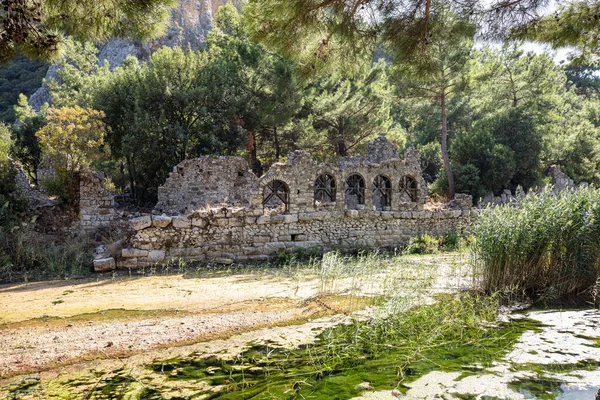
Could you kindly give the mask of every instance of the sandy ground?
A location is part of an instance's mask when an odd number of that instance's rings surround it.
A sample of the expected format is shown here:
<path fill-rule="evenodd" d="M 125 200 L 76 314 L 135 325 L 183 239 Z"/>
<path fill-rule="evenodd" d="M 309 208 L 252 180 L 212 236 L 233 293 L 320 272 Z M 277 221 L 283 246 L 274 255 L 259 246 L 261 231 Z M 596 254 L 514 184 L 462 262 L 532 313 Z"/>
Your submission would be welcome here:
<path fill-rule="evenodd" d="M 328 311 L 327 306 L 306 300 L 316 295 L 318 282 L 313 279 L 299 281 L 261 275 L 245 274 L 235 276 L 200 278 L 187 278 L 181 275 L 140 277 L 136 278 L 123 277 L 74 281 L 55 281 L 0 287 L 0 378 L 47 369 L 79 359 L 120 356 L 150 349 L 208 340 L 264 327 L 286 324 Z"/>
<path fill-rule="evenodd" d="M 128 357 L 161 349 L 181 348 L 198 343 L 205 343 L 267 328 L 295 325 L 294 331 L 310 331 L 309 321 L 328 315 L 341 315 L 365 307 L 367 302 L 359 300 L 340 300 L 337 294 L 346 293 L 349 287 L 357 285 L 357 281 L 337 279 L 330 288 L 336 295 L 329 295 L 323 291 L 323 281 L 309 271 L 299 272 L 255 271 L 230 275 L 211 275 L 99 276 L 89 279 L 46 282 L 0 286 L 0 388 L 4 379 L 24 374 L 61 369 L 68 365 L 89 361 Z M 420 257 L 415 264 L 400 270 L 394 278 L 406 280 L 409 293 L 422 279 L 428 292 L 443 292 L 470 284 L 467 274 L 457 268 L 457 255 L 431 257 Z M 382 271 L 379 278 L 371 275 L 369 281 L 359 282 L 362 294 L 371 295 L 380 292 L 389 278 L 389 271 Z M 286 338 L 295 336 L 288 330 Z"/>

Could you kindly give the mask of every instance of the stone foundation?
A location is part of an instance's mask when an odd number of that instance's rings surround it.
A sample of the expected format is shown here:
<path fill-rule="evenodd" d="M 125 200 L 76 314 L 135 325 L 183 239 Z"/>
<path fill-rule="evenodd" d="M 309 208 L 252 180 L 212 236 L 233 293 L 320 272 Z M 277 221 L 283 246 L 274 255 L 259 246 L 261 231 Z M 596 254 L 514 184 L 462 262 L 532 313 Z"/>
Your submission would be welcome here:
<path fill-rule="evenodd" d="M 354 249 L 366 246 L 373 248 L 393 248 L 407 243 L 411 237 L 424 234 L 441 235 L 450 231 L 462 231 L 471 225 L 478 212 L 477 210 L 401 211 L 368 211 L 360 210 L 305 212 L 277 215 L 266 215 L 239 208 L 217 208 L 180 216 L 144 216 L 131 220 L 135 233 L 130 239 L 128 247 L 124 248 L 116 263 L 119 268 L 134 268 L 154 265 L 182 258 L 188 261 L 211 261 L 219 263 L 262 261 L 281 252 L 293 253 L 298 251 L 318 253 L 334 249 Z"/>

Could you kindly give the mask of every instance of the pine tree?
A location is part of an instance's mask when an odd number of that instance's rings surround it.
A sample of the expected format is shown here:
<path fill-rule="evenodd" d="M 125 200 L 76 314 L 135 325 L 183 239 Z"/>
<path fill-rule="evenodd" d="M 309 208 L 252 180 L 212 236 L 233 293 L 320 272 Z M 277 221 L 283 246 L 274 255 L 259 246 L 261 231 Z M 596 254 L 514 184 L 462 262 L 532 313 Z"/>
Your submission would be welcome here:
<path fill-rule="evenodd" d="M 20 52 L 29 57 L 48 61 L 55 59 L 60 54 L 65 35 L 83 41 L 105 41 L 113 37 L 127 37 L 142 41 L 155 37 L 166 30 L 170 9 L 177 3 L 173 0 L 136 0 L 122 1 L 100 0 L 0 0 L 0 62 L 6 62 Z"/>

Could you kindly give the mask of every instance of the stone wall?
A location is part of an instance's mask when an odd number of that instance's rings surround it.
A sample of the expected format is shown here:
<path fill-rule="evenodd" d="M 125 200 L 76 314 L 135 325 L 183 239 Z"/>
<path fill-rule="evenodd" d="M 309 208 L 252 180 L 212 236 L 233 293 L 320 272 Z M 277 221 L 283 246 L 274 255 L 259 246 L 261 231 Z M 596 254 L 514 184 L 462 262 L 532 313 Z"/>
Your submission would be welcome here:
<path fill-rule="evenodd" d="M 358 175 L 364 182 L 364 201 L 351 207 L 370 211 L 381 207 L 380 211 L 421 209 L 426 200 L 426 184 L 422 177 L 419 160 L 414 151 L 408 150 L 405 159 L 399 159 L 397 149 L 386 139 L 381 137 L 370 143 L 367 156 L 340 159 L 336 164 L 317 164 L 307 151 L 296 151 L 289 154 L 287 163 L 275 163 L 263 177 L 258 178 L 249 170 L 247 162 L 242 157 L 216 157 L 212 156 L 183 161 L 174 168 L 163 186 L 158 189 L 158 202 L 154 210 L 158 214 L 163 213 L 173 215 L 189 213 L 208 206 L 240 207 L 263 210 L 263 203 L 270 184 L 276 181 L 282 183 L 287 191 L 288 202 L 284 211 L 289 213 L 317 211 L 321 208 L 340 211 L 347 209 L 347 179 L 353 175 Z M 318 178 L 326 175 L 331 177 L 335 183 L 335 195 L 329 202 L 315 201 L 315 185 Z M 388 180 L 390 184 L 389 204 L 378 208 L 375 183 L 378 176 Z M 401 187 L 407 179 L 413 183 L 412 198 Z"/>
<path fill-rule="evenodd" d="M 368 146 L 368 155 L 341 159 L 335 164 L 317 164 L 308 152 L 298 151 L 289 154 L 287 163 L 276 163 L 259 179 L 249 170 L 246 161 L 238 157 L 205 157 L 185 161 L 176 166 L 163 187 L 159 188 L 159 201 L 152 215 L 145 215 L 131 220 L 132 233 L 122 244 L 121 254 L 114 258 L 103 255 L 94 261 L 98 271 L 113 267 L 136 268 L 182 258 L 189 261 L 210 261 L 224 263 L 265 260 L 281 252 L 311 251 L 320 252 L 338 248 L 355 249 L 362 246 L 376 247 L 395 247 L 407 243 L 412 236 L 424 234 L 439 235 L 451 231 L 461 231 L 470 225 L 476 214 L 467 201 L 461 202 L 458 210 L 424 210 L 426 185 L 422 177 L 419 160 L 414 151 L 409 149 L 401 160 L 396 149 L 386 138 L 378 138 Z"/>
<path fill-rule="evenodd" d="M 80 192 L 79 211 L 80 225 L 83 230 L 92 230 L 107 225 L 116 218 L 113 195 L 104 187 L 103 178 L 89 170 L 83 170 L 80 174 Z"/>
<path fill-rule="evenodd" d="M 258 187 L 258 178 L 249 170 L 248 163 L 242 157 L 228 157 L 208 156 L 184 161 L 174 167 L 165 184 L 158 189 L 158 201 L 155 211 L 170 214 L 175 214 L 189 212 L 211 205 L 217 205 L 221 204 L 235 206 L 250 207 L 252 198 L 256 196 Z"/>
<path fill-rule="evenodd" d="M 130 221 L 135 232 L 116 261 L 117 266 L 123 268 L 134 268 L 152 265 L 182 258 L 191 261 L 213 261 L 219 263 L 262 261 L 281 252 L 311 251 L 320 252 L 338 248 L 343 249 L 354 249 L 361 246 L 378 247 L 394 247 L 407 243 L 410 237 L 423 234 L 440 235 L 450 231 L 461 231 L 470 226 L 479 210 L 366 211 L 362 210 L 298 212 L 278 215 L 264 215 L 260 212 L 241 208 L 224 207 L 205 210 L 188 215 L 174 216 L 141 216 Z"/>

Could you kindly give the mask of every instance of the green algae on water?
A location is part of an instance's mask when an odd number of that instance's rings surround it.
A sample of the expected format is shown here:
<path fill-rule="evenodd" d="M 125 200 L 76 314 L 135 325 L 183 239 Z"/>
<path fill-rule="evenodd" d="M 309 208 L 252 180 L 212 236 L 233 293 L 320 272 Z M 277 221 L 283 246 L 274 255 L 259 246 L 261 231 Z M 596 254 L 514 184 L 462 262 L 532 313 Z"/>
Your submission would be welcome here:
<path fill-rule="evenodd" d="M 462 321 L 462 325 L 472 325 L 459 333 L 443 329 L 444 322 L 439 320 L 441 332 L 436 332 L 435 342 L 430 340 L 431 332 L 426 342 L 406 332 L 395 334 L 395 342 L 364 343 L 367 337 L 357 340 L 356 336 L 363 332 L 357 324 L 349 326 L 339 326 L 323 332 L 316 344 L 292 350 L 255 345 L 232 360 L 222 360 L 215 357 L 204 358 L 197 356 L 161 361 L 147 366 L 155 373 L 165 374 L 168 381 L 202 381 L 213 388 L 207 392 L 209 398 L 229 399 L 246 398 L 260 399 L 277 398 L 348 399 L 360 394 L 362 390 L 356 386 L 367 380 L 377 391 L 397 388 L 405 393 L 409 383 L 434 370 L 449 372 L 456 371 L 462 372 L 461 378 L 481 372 L 509 352 L 523 332 L 539 328 L 539 322 L 527 319 L 521 319 L 491 327 L 475 320 Z M 414 323 L 419 324 L 418 318 L 430 318 L 441 305 L 435 304 L 421 307 L 405 315 Z M 393 322 L 386 329 L 394 329 Z M 466 315 L 457 315 L 464 319 Z"/>

